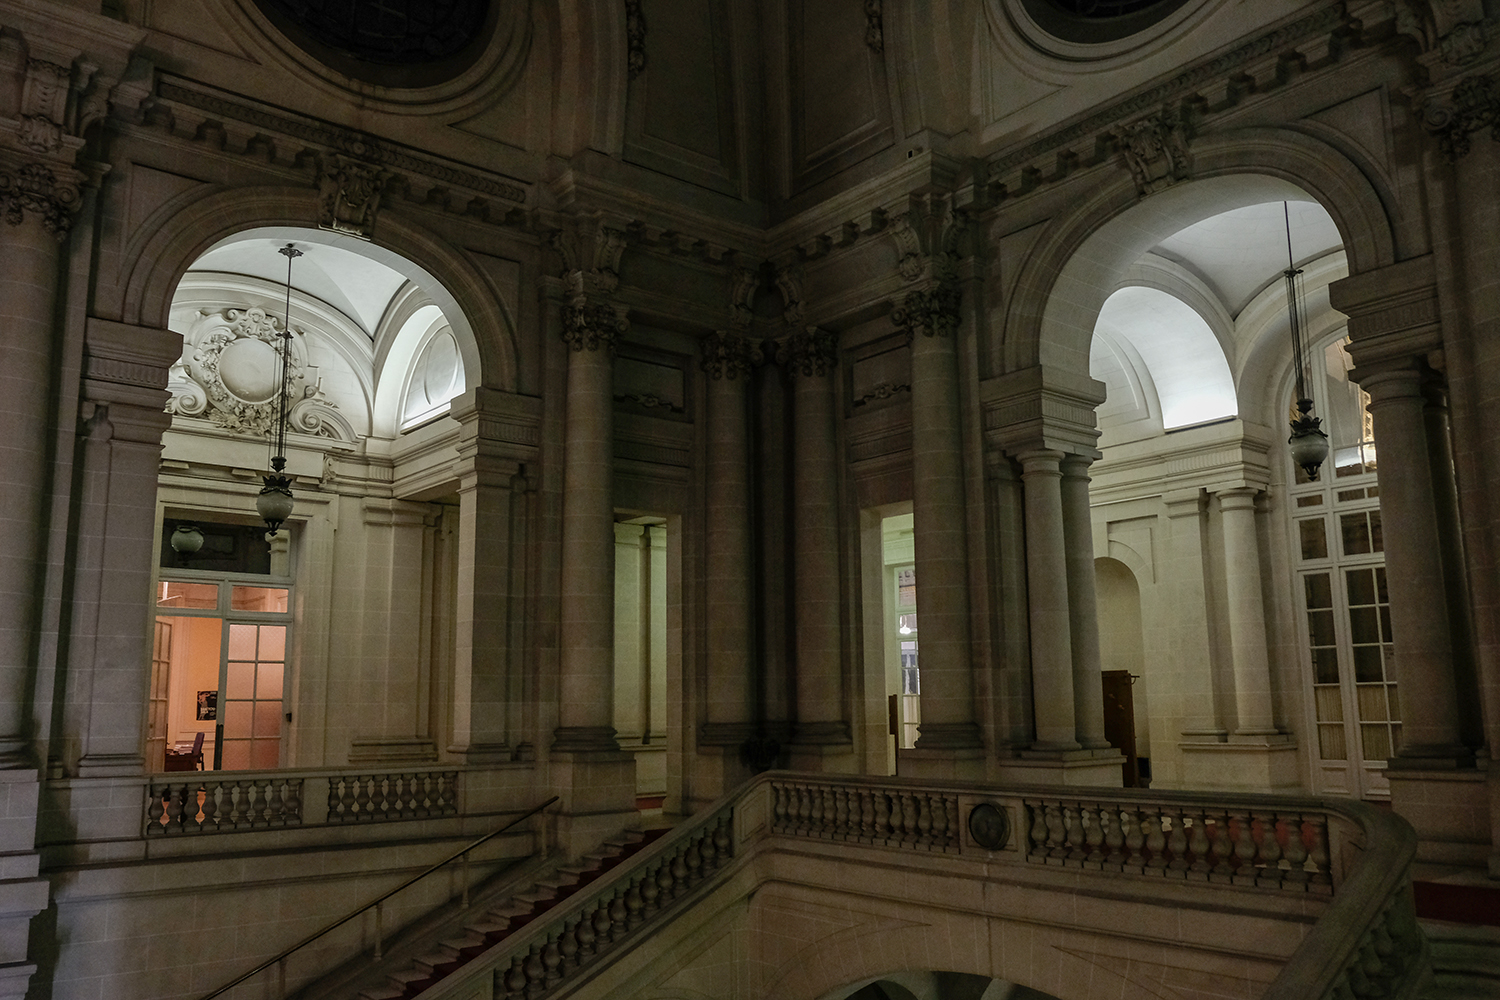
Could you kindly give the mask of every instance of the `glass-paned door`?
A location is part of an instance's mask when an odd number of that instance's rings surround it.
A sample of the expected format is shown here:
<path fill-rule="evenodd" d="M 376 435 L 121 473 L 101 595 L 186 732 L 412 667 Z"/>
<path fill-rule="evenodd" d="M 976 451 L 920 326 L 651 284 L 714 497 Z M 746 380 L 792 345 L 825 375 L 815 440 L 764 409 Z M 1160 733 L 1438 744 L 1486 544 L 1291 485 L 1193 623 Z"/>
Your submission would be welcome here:
<path fill-rule="evenodd" d="M 173 623 L 169 620 L 159 619 L 154 623 L 148 717 L 146 761 L 150 771 L 162 771 L 165 765 L 165 750 L 169 725 L 168 703 L 171 677 L 170 673 Z"/>
<path fill-rule="evenodd" d="M 153 664 L 152 713 L 156 713 L 158 688 L 164 697 L 162 743 L 184 750 L 202 733 L 204 769 L 268 769 L 280 766 L 285 707 L 288 637 L 290 622 L 290 588 L 228 581 L 164 580 L 158 584 L 157 644 Z"/>
<path fill-rule="evenodd" d="M 895 637 L 900 659 L 900 722 L 899 747 L 912 748 L 918 736 L 920 721 L 920 676 L 918 664 L 918 652 L 915 569 L 911 565 L 895 569 Z"/>
<path fill-rule="evenodd" d="M 1291 491 L 1291 544 L 1298 580 L 1296 595 L 1301 606 L 1300 637 L 1312 694 L 1309 705 L 1314 733 L 1314 780 L 1317 791 L 1366 798 L 1389 798 L 1389 786 L 1384 773 L 1387 761 L 1401 746 L 1400 706 L 1395 676 L 1374 441 L 1367 409 L 1369 397 L 1346 378 L 1350 365 L 1341 340 L 1323 351 L 1326 377 L 1314 384 L 1314 394 L 1333 447 L 1317 483 L 1298 473 Z"/>

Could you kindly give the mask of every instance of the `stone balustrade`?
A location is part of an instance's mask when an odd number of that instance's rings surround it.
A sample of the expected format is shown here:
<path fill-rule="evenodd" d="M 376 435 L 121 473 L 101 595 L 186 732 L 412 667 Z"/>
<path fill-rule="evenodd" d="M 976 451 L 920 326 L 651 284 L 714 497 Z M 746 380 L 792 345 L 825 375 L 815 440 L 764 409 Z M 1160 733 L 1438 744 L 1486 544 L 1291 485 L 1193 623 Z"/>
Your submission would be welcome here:
<path fill-rule="evenodd" d="M 195 772 L 190 776 L 151 778 L 145 789 L 144 833 L 148 837 L 233 832 L 313 825 L 421 819 L 459 815 L 460 770 L 371 774 L 347 774 L 335 772 Z M 327 805 L 325 810 L 308 811 L 314 803 Z"/>
<path fill-rule="evenodd" d="M 1025 858 L 1029 862 L 1104 871 L 1332 894 L 1333 875 L 1327 843 L 1327 812 L 1245 805 L 1126 800 L 1026 799 L 1022 801 L 1027 816 Z"/>
<path fill-rule="evenodd" d="M 1312 911 L 1297 903 L 1293 924 L 1322 913 L 1264 998 L 1276 1000 L 1415 996 L 1426 944 L 1416 925 L 1409 882 L 1416 837 L 1403 821 L 1358 803 L 1297 797 L 1098 789 L 1024 789 L 774 773 L 763 775 L 591 886 L 591 891 L 557 908 L 549 922 L 513 935 L 430 989 L 423 1000 L 472 995 L 476 989 L 518 1000 L 542 997 L 648 924 L 729 883 L 728 876 L 764 853 L 789 849 L 792 841 L 842 843 L 861 848 L 943 856 L 944 871 L 976 861 L 975 877 L 994 878 L 997 865 L 1072 869 L 1113 899 L 1159 898 L 1173 879 L 1224 893 L 1224 907 L 1267 893 L 1325 897 Z M 819 859 L 863 864 L 854 854 L 818 852 Z M 755 891 L 754 876 L 740 879 L 728 891 Z"/>
<path fill-rule="evenodd" d="M 494 976 L 494 996 L 523 1000 L 536 997 L 602 957 L 643 926 L 666 913 L 719 870 L 733 857 L 733 806 L 722 807 L 635 858 L 623 875 L 602 880 L 593 892 L 579 893 L 579 902 L 569 902 L 548 922 L 495 946 L 495 951 L 509 956 L 508 962 L 483 955 L 475 964 L 488 970 L 481 974 Z M 467 976 L 454 976 L 454 981 L 470 981 Z M 447 980 L 438 989 L 446 994 Z"/>

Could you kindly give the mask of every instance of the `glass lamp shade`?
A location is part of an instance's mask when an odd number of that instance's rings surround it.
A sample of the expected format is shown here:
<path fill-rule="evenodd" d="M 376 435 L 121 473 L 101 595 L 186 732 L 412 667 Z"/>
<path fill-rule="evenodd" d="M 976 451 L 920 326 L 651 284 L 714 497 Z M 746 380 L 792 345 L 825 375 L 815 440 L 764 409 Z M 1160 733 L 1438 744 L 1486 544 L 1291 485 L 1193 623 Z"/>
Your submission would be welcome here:
<path fill-rule="evenodd" d="M 1317 480 L 1319 468 L 1328 456 L 1330 447 L 1327 436 L 1320 428 L 1320 419 L 1306 416 L 1291 422 L 1292 433 L 1288 440 L 1292 460 L 1305 471 L 1311 480 Z"/>
<path fill-rule="evenodd" d="M 170 536 L 169 543 L 172 549 L 179 554 L 186 555 L 194 554 L 201 550 L 204 543 L 204 534 L 196 525 L 178 525 Z"/>
<path fill-rule="evenodd" d="M 289 478 L 279 475 L 266 475 L 264 479 L 264 485 L 256 500 L 256 507 L 259 514 L 268 526 L 272 535 L 277 533 L 281 525 L 293 510 L 294 502 L 291 492 Z"/>

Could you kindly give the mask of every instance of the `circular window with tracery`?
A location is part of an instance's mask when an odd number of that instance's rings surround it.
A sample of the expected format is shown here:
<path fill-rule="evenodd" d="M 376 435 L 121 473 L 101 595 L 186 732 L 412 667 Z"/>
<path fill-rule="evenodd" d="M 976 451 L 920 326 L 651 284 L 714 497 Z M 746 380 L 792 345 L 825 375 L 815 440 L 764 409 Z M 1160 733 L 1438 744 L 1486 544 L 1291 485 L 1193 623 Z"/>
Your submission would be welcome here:
<path fill-rule="evenodd" d="M 1182 7 L 1189 0 L 1023 0 L 1024 7 L 1041 29 L 1058 39 L 1078 44 L 1097 44 L 1117 41 L 1152 27 Z"/>
<path fill-rule="evenodd" d="M 454 77 L 471 66 L 483 50 L 494 21 L 492 0 L 255 0 L 258 7 L 281 32 L 310 55 L 347 76 L 385 87 L 410 88 L 429 86 Z"/>

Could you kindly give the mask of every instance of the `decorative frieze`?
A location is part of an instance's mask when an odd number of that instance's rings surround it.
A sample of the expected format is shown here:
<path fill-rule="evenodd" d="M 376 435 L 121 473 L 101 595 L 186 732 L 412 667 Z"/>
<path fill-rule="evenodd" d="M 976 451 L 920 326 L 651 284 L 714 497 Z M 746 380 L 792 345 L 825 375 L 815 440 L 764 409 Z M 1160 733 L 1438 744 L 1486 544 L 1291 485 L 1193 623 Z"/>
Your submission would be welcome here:
<path fill-rule="evenodd" d="M 321 228 L 369 239 L 373 237 L 374 224 L 385 186 L 391 175 L 377 167 L 336 155 L 322 161 L 319 182 L 319 224 Z"/>
<path fill-rule="evenodd" d="M 764 355 L 759 343 L 753 339 L 722 331 L 717 331 L 703 339 L 703 355 L 700 363 L 701 369 L 713 379 L 733 379 L 743 376 L 748 377 L 755 366 L 763 362 Z"/>
<path fill-rule="evenodd" d="M 775 358 L 776 362 L 786 367 L 790 374 L 821 378 L 831 372 L 838 359 L 835 335 L 811 325 L 803 331 L 791 334 L 778 343 Z"/>
<path fill-rule="evenodd" d="M 1168 109 L 1135 121 L 1115 127 L 1108 133 L 1117 145 L 1132 175 L 1139 195 L 1144 197 L 1191 177 L 1187 127 L 1181 116 L 1174 117 Z"/>
<path fill-rule="evenodd" d="M 884 45 L 883 40 L 882 0 L 865 0 L 866 28 L 865 40 L 867 45 L 877 53 L 882 53 Z"/>
<path fill-rule="evenodd" d="M 27 163 L 12 171 L 8 170 L 0 171 L 0 212 L 10 226 L 19 226 L 29 212 L 39 217 L 44 227 L 60 241 L 66 238 L 71 228 L 73 214 L 81 204 L 77 183 L 70 178 L 60 179 L 52 169 L 40 163 Z"/>
<path fill-rule="evenodd" d="M 1447 103 L 1432 97 L 1421 106 L 1421 120 L 1424 128 L 1437 137 L 1441 149 L 1450 162 L 1455 162 L 1471 151 L 1470 135 L 1490 127 L 1492 139 L 1500 140 L 1494 128 L 1500 118 L 1500 82 L 1488 75 L 1476 75 L 1460 81 L 1453 89 Z"/>
<path fill-rule="evenodd" d="M 627 68 L 628 78 L 634 81 L 646 68 L 645 40 L 647 27 L 642 8 L 641 0 L 624 0 L 626 18 Z"/>

